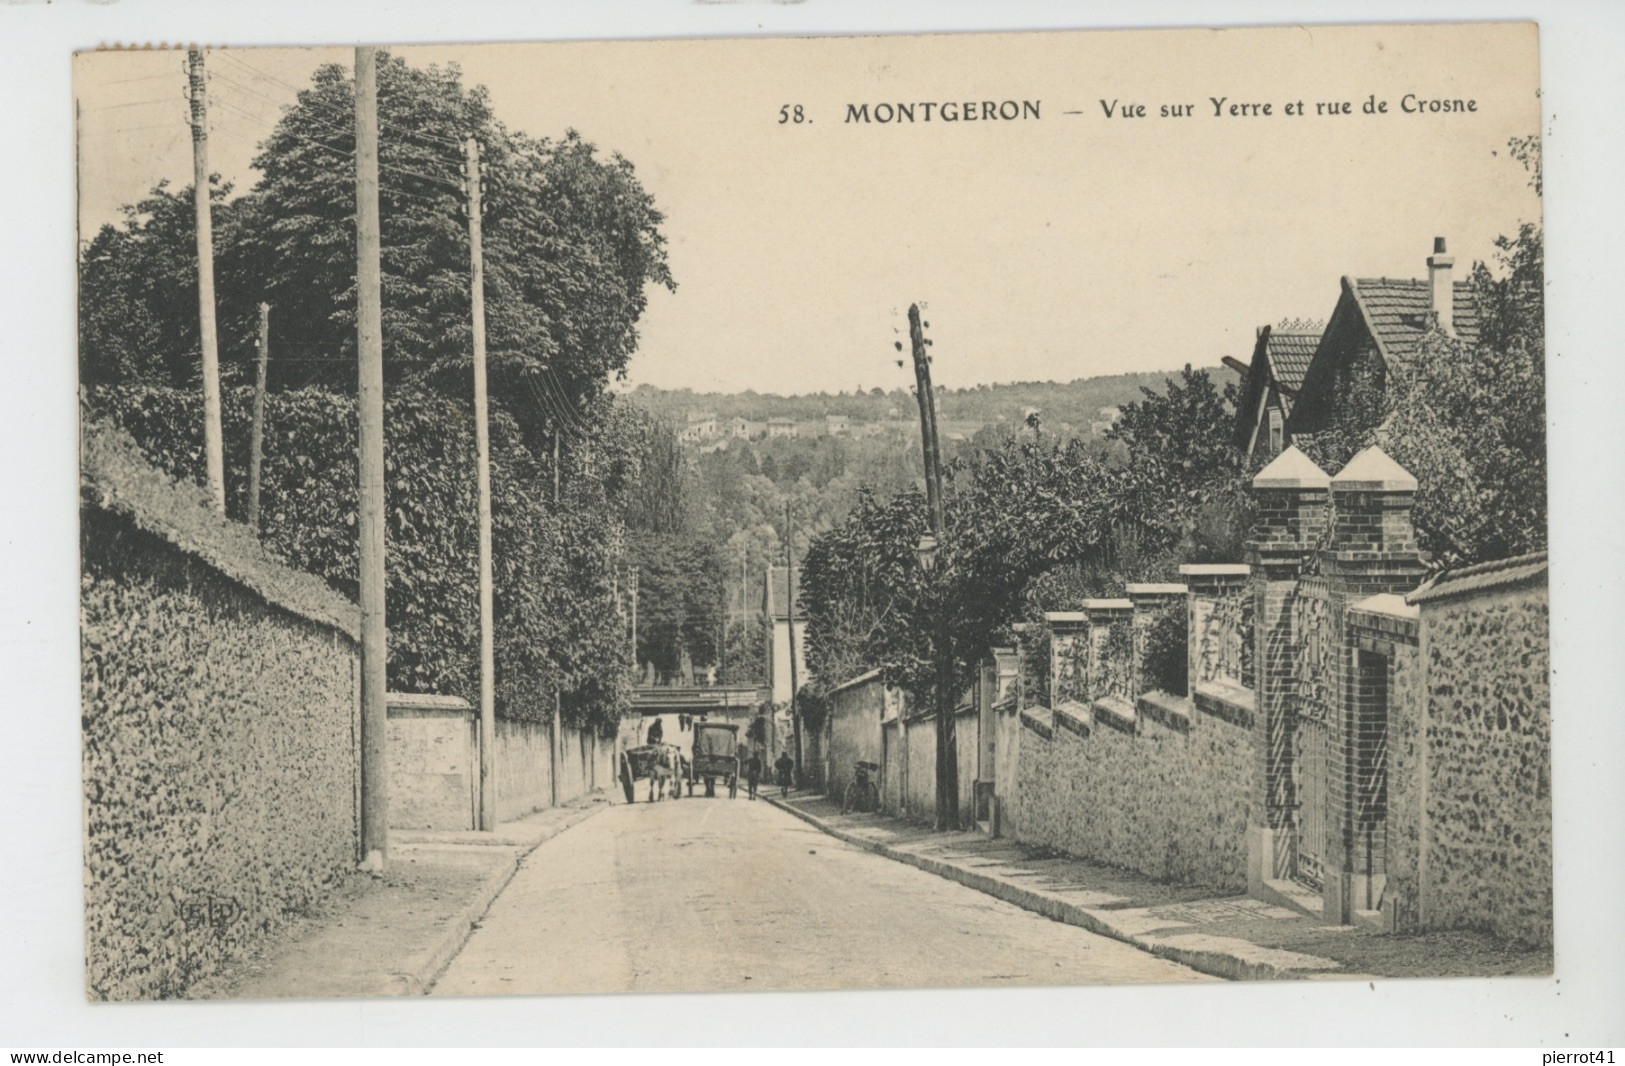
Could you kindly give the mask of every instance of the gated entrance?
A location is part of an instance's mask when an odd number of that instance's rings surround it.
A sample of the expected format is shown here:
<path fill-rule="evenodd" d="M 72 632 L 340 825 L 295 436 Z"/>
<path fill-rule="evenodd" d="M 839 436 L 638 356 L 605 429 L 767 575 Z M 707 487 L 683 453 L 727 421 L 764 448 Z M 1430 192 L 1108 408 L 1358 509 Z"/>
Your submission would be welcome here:
<path fill-rule="evenodd" d="M 1324 886 L 1326 850 L 1332 820 L 1327 786 L 1331 763 L 1331 727 L 1329 709 L 1318 701 L 1306 701 L 1300 705 L 1293 763 L 1298 809 L 1295 879 L 1318 890 Z"/>

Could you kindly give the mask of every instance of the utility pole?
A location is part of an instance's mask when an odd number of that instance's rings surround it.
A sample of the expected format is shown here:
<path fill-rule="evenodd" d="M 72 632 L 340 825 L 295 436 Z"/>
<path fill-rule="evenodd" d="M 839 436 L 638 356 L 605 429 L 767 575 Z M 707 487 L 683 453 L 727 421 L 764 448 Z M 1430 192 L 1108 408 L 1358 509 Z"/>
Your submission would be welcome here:
<path fill-rule="evenodd" d="M 260 528 L 260 506 L 263 451 L 264 411 L 266 398 L 269 336 L 269 304 L 262 302 L 259 306 L 259 322 L 256 385 L 252 413 L 250 466 L 249 479 L 248 523 L 258 536 Z"/>
<path fill-rule="evenodd" d="M 363 46 L 355 51 L 355 123 L 359 465 L 359 553 L 361 628 L 361 771 L 362 781 L 361 850 L 364 867 L 381 870 L 388 856 L 387 642 L 385 610 L 385 494 L 383 372 L 382 348 L 376 48 Z"/>
<path fill-rule="evenodd" d="M 223 467 L 223 451 L 212 237 L 212 226 L 207 136 L 207 110 L 204 59 L 201 49 L 189 49 L 189 82 L 193 147 L 195 227 L 198 262 L 198 298 L 205 425 L 204 430 L 207 486 L 216 509 L 223 515 L 226 509 Z"/>
<path fill-rule="evenodd" d="M 635 670 L 638 670 L 641 680 L 641 664 L 638 660 L 638 604 L 639 582 L 639 567 L 633 566 L 630 573 L 631 611 L 631 624 L 630 628 L 631 644 L 631 651 Z"/>
<path fill-rule="evenodd" d="M 465 141 L 471 281 L 474 406 L 476 436 L 480 653 L 480 758 L 479 829 L 488 832 L 496 829 L 496 811 L 494 687 L 494 631 L 492 533 L 483 261 L 481 238 L 481 187 L 479 146 L 472 135 Z M 558 711 L 556 686 L 555 716 Z"/>
<path fill-rule="evenodd" d="M 798 704 L 798 692 L 799 684 L 796 660 L 794 559 L 790 501 L 785 500 L 785 531 L 787 580 L 785 608 L 788 620 L 787 625 L 791 695 L 790 704 L 795 752 L 795 772 L 798 786 L 804 785 L 802 728 Z"/>
<path fill-rule="evenodd" d="M 935 604 L 933 611 L 937 628 L 934 641 L 936 750 L 935 826 L 939 829 L 958 828 L 958 792 L 953 683 L 954 665 L 951 658 L 951 645 L 945 625 L 943 605 Z M 933 387 L 930 372 L 929 342 L 924 335 L 924 326 L 917 303 L 912 304 L 908 312 L 912 352 L 916 373 L 930 511 L 930 525 L 933 538 L 939 546 L 945 533 L 944 505 Z"/>

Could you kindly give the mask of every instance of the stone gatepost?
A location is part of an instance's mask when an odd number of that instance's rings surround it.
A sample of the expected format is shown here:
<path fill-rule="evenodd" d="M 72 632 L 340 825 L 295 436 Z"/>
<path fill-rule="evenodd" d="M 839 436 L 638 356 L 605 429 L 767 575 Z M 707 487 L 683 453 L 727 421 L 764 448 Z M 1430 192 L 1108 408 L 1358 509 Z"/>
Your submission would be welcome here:
<path fill-rule="evenodd" d="M 1247 546 L 1253 604 L 1255 712 L 1252 727 L 1256 755 L 1248 831 L 1248 883 L 1251 894 L 1266 896 L 1266 883 L 1292 876 L 1296 797 L 1292 764 L 1296 701 L 1297 644 L 1293 628 L 1293 602 L 1302 568 L 1317 549 L 1326 529 L 1330 477 L 1295 446 L 1285 449 L 1253 479 L 1252 487 L 1259 511 Z"/>
<path fill-rule="evenodd" d="M 1189 643 L 1170 640 L 1175 634 L 1164 632 L 1173 624 L 1183 633 L 1188 629 L 1184 612 L 1188 591 L 1187 585 L 1168 583 L 1130 583 L 1124 587 L 1132 608 L 1133 662 L 1130 701 L 1152 691 L 1166 691 L 1173 695 L 1184 695 L 1187 687 L 1188 669 L 1178 662 L 1162 661 L 1173 652 L 1164 644 Z M 1188 651 L 1178 658 L 1188 661 Z"/>
<path fill-rule="evenodd" d="M 1337 651 L 1335 675 L 1326 679 L 1327 702 L 1337 715 L 1329 739 L 1326 809 L 1337 817 L 1327 833 L 1323 893 L 1325 918 L 1345 924 L 1354 920 L 1359 901 L 1380 898 L 1385 879 L 1385 804 L 1386 716 L 1372 716 L 1360 701 L 1359 648 L 1345 621 L 1350 605 L 1377 594 L 1406 592 L 1416 587 L 1425 572 L 1416 545 L 1412 514 L 1417 483 L 1413 476 L 1374 445 L 1361 452 L 1330 481 L 1332 528 L 1330 542 L 1318 558 L 1327 589 L 1327 639 Z"/>

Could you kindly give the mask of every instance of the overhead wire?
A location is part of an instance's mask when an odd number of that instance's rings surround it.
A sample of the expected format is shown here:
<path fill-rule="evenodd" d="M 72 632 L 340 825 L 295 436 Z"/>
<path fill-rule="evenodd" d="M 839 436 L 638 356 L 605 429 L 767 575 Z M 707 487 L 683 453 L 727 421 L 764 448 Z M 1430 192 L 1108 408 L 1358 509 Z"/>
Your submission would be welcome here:
<path fill-rule="evenodd" d="M 445 190 L 461 195 L 463 191 L 449 180 L 381 161 L 379 161 L 380 170 L 402 175 L 440 186 Z M 353 158 L 353 151 L 317 139 L 309 134 L 285 128 L 283 134 L 327 150 L 344 158 Z M 215 94 L 211 102 L 257 122 L 270 122 L 264 115 L 254 112 L 222 94 Z M 389 185 L 389 191 L 436 204 L 442 201 L 434 197 Z"/>
<path fill-rule="evenodd" d="M 434 144 L 462 151 L 462 142 L 422 130 L 407 129 L 380 118 L 379 123 L 381 129 L 389 130 L 404 138 L 419 140 L 428 144 Z M 249 75 L 279 86 L 297 94 L 304 91 L 281 79 L 267 73 L 227 52 L 219 53 L 236 67 Z M 348 114 L 323 101 L 312 98 L 302 101 L 302 106 L 308 106 L 323 110 L 331 117 L 349 118 Z"/>

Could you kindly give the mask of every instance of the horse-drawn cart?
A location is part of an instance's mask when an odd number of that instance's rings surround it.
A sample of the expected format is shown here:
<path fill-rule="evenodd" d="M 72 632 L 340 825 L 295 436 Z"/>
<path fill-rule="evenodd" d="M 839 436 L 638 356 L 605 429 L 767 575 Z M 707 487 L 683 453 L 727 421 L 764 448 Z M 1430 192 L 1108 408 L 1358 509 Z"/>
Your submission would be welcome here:
<path fill-rule="evenodd" d="M 714 796 L 716 783 L 720 779 L 727 784 L 729 797 L 735 799 L 740 772 L 738 725 L 733 723 L 701 721 L 694 723 L 691 760 L 688 775 L 689 793 L 692 797 L 696 781 L 704 781 L 706 796 Z"/>
<path fill-rule="evenodd" d="M 681 798 L 681 784 L 687 772 L 687 763 L 678 746 L 656 742 L 624 750 L 620 755 L 618 773 L 627 803 L 635 802 L 635 781 L 646 779 L 650 781 L 649 802 L 665 797 L 668 784 L 672 798 Z"/>

